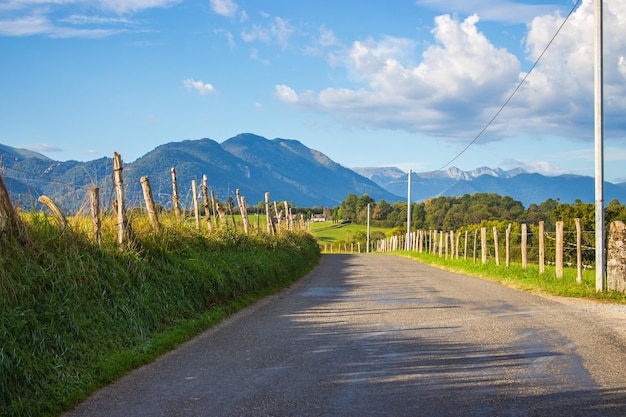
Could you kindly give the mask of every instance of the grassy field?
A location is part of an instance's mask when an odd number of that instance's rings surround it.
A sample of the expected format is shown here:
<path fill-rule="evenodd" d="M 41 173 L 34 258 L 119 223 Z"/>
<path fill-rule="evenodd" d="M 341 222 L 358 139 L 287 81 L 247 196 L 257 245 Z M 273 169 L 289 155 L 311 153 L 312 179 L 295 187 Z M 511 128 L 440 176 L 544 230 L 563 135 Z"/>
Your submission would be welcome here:
<path fill-rule="evenodd" d="M 318 222 L 316 223 L 311 223 L 311 231 L 319 244 L 322 248 L 326 247 L 328 252 L 331 244 L 336 248 L 341 244 L 348 244 L 361 241 L 362 251 L 365 251 L 365 245 L 367 234 L 367 226 L 352 223 L 348 224 L 339 224 L 331 222 Z M 383 237 L 392 229 L 386 228 L 374 227 L 370 227 L 370 236 L 372 240 Z"/>

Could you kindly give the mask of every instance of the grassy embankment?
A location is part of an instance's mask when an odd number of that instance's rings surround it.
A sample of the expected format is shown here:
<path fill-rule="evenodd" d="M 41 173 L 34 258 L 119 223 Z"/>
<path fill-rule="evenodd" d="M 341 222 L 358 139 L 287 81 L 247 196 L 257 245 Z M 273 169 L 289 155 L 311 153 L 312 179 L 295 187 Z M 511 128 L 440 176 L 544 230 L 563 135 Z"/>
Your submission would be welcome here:
<path fill-rule="evenodd" d="M 21 246 L 4 235 L 0 236 L 0 416 L 41 416 L 56 415 L 84 398 L 95 389 L 113 381 L 130 370 L 148 362 L 262 296 L 269 294 L 301 277 L 319 262 L 319 248 L 310 234 L 302 232 L 282 232 L 279 236 L 256 235 L 225 229 L 210 234 L 196 231 L 194 227 L 171 219 L 162 221 L 165 230 L 158 234 L 150 231 L 147 219 L 131 219 L 138 243 L 130 249 L 120 250 L 116 243 L 115 221 L 109 218 L 103 220 L 104 242 L 101 248 L 89 238 L 90 225 L 86 219 L 71 219 L 70 227 L 60 232 L 53 218 L 36 213 L 23 216 L 28 232 L 34 243 L 31 247 Z"/>
<path fill-rule="evenodd" d="M 564 267 L 562 278 L 557 278 L 554 266 L 546 265 L 544 273 L 540 273 L 538 264 L 529 263 L 526 269 L 522 269 L 521 263 L 512 262 L 508 268 L 504 264 L 504 260 L 497 266 L 494 259 L 490 259 L 483 265 L 480 259 L 475 263 L 470 259 L 446 259 L 430 253 L 422 253 L 402 251 L 398 251 L 393 254 L 412 258 L 423 263 L 454 272 L 495 281 L 511 287 L 526 291 L 558 296 L 585 298 L 615 302 L 626 303 L 626 295 L 615 291 L 602 292 L 598 293 L 595 289 L 595 270 L 591 269 L 583 270 L 581 283 L 576 282 L 577 272 L 576 267 Z"/>

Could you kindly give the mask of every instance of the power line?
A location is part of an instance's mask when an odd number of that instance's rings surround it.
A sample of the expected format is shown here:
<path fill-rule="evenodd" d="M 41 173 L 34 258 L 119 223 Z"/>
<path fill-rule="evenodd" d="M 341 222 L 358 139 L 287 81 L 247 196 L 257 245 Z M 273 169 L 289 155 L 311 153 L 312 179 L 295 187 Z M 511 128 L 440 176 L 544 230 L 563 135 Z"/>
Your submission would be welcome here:
<path fill-rule="evenodd" d="M 516 94 L 521 87 L 525 82 L 558 35 L 581 1 L 582 0 L 577 0 L 577 1 L 544 49 L 520 82 L 495 114 L 470 143 L 453 158 L 448 162 L 435 171 L 441 171 L 457 159 L 471 147 L 493 123 L 500 114 Z"/>

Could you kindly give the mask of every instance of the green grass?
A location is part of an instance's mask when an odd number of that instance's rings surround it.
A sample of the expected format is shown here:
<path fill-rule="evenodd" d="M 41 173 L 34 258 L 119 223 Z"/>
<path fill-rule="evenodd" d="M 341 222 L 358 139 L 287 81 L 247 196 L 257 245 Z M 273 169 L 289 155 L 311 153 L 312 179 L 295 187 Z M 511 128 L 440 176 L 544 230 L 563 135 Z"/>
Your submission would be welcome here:
<path fill-rule="evenodd" d="M 615 291 L 597 293 L 595 289 L 595 270 L 583 270 L 582 283 L 576 281 L 577 273 L 576 268 L 566 267 L 562 278 L 557 278 L 554 266 L 546 265 L 544 274 L 540 274 L 538 265 L 529 263 L 526 269 L 522 269 L 521 263 L 513 263 L 507 268 L 502 261 L 498 267 L 494 260 L 489 260 L 484 266 L 479 258 L 475 264 L 472 259 L 446 259 L 430 253 L 423 253 L 403 251 L 398 251 L 393 254 L 411 258 L 423 263 L 450 271 L 499 282 L 508 286 L 526 291 L 558 296 L 585 298 L 615 302 L 626 303 L 626 295 Z"/>
<path fill-rule="evenodd" d="M 103 222 L 104 243 L 101 248 L 89 238 L 90 224 L 87 219 L 72 219 L 69 229 L 59 231 L 52 217 L 36 213 L 23 216 L 34 245 L 25 247 L 0 234 L 0 416 L 48 416 L 57 415 L 86 397 L 96 389 L 118 378 L 130 370 L 148 362 L 239 309 L 303 276 L 319 262 L 319 248 L 311 235 L 303 232 L 283 232 L 276 236 L 246 234 L 230 229 L 221 229 L 212 233 L 197 231 L 190 223 L 164 218 L 162 234 L 151 232 L 147 219 L 130 219 L 138 241 L 130 248 L 120 249 L 116 244 L 115 220 L 106 217 Z"/>
<path fill-rule="evenodd" d="M 349 224 L 338 224 L 330 222 L 319 222 L 311 224 L 311 230 L 321 247 L 333 245 L 337 246 L 337 245 L 346 243 L 349 244 L 355 241 L 362 241 L 367 232 L 367 226 L 353 223 Z M 377 227 L 370 227 L 370 235 L 378 234 L 379 237 L 384 235 L 392 229 Z M 366 248 L 363 244 L 363 250 Z"/>

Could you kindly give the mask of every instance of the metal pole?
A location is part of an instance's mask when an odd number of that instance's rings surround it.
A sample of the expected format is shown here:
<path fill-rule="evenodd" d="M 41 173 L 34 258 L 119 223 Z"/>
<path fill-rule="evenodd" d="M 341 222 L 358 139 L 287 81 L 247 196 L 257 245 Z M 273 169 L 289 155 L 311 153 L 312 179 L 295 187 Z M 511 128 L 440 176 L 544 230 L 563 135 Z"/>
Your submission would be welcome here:
<path fill-rule="evenodd" d="M 366 253 L 369 253 L 370 251 L 370 203 L 368 203 L 367 208 L 367 246 Z"/>
<path fill-rule="evenodd" d="M 408 172 L 408 191 L 407 214 L 407 231 L 406 250 L 409 251 L 411 250 L 411 176 L 412 172 L 410 169 Z"/>
<path fill-rule="evenodd" d="M 595 164 L 595 212 L 596 248 L 595 252 L 596 270 L 596 291 L 605 291 L 605 272 L 604 209 L 604 195 L 603 138 L 603 9 L 603 0 L 595 0 L 595 58 L 594 81 L 594 120 Z"/>

